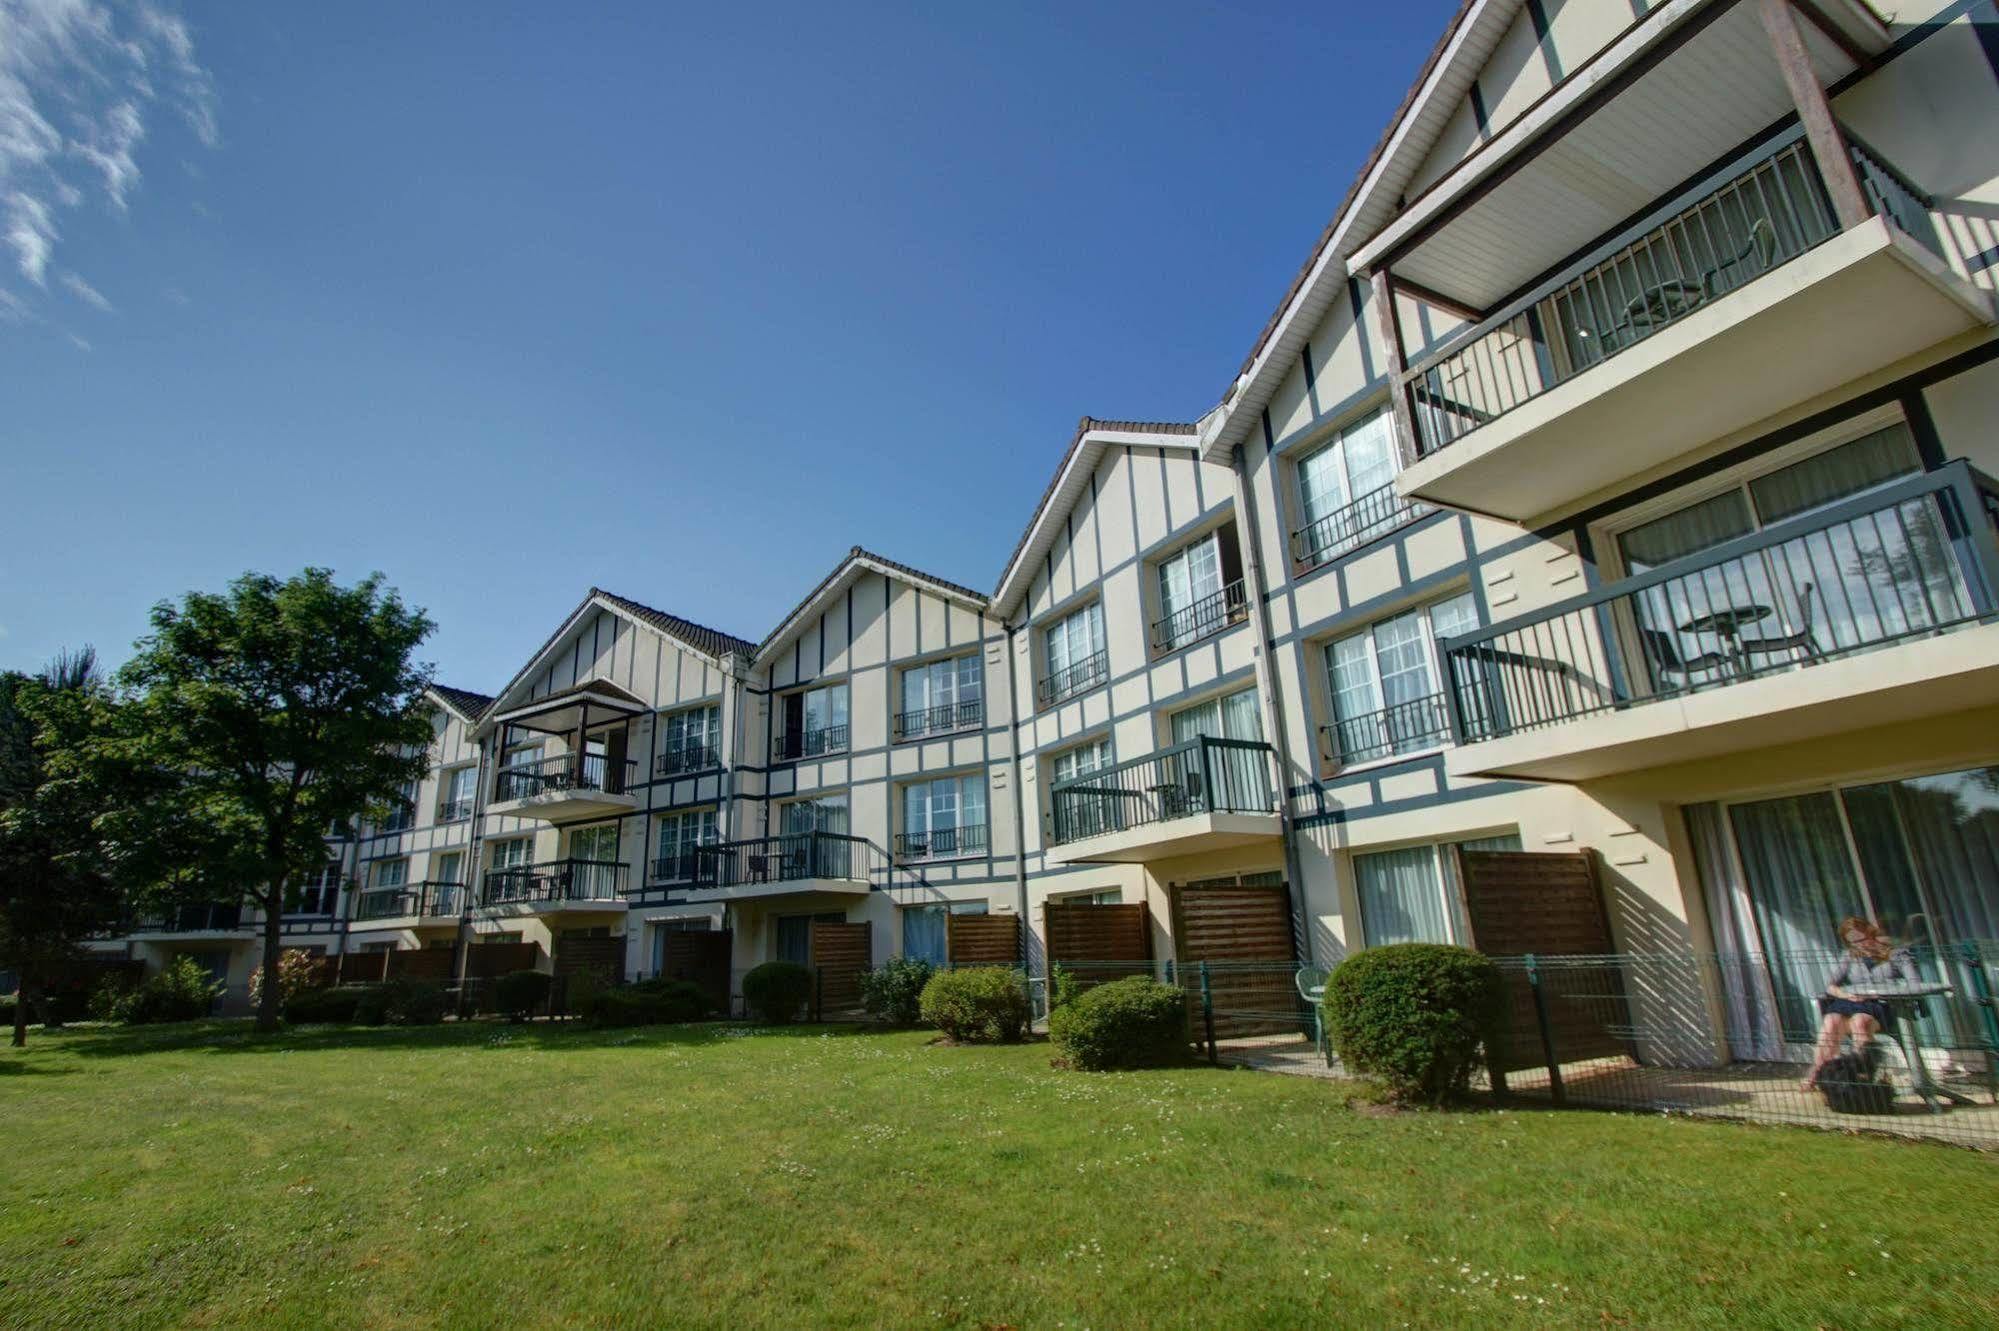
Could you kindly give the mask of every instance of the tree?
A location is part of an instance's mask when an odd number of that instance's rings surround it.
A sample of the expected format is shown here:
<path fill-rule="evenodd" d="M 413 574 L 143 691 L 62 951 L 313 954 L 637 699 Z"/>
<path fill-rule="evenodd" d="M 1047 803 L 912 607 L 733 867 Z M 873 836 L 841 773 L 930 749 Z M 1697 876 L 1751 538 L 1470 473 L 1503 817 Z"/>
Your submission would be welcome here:
<path fill-rule="evenodd" d="M 292 885 L 324 867 L 324 835 L 334 823 L 383 814 L 425 772 L 431 722 L 422 697 L 430 672 L 411 658 L 434 625 L 374 575 L 343 589 L 326 569 L 309 568 L 287 580 L 246 573 L 223 594 L 189 593 L 178 606 L 162 601 L 151 613 L 152 630 L 119 675 L 127 700 L 119 745 L 123 770 L 156 783 L 158 790 L 124 809 L 114 840 L 126 849 L 127 872 L 151 880 L 159 891 L 239 896 L 263 911 L 263 973 L 279 973 L 282 918 Z M 275 1030 L 281 1009 L 280 986 L 266 985 L 256 1013 L 259 1030 Z"/>
<path fill-rule="evenodd" d="M 24 1046 L 30 1005 L 40 1000 L 45 1021 L 53 1023 L 56 1015 L 43 996 L 53 971 L 79 954 L 82 939 L 116 925 L 123 902 L 109 871 L 94 824 L 95 805 L 63 759 L 93 742 L 109 701 L 91 648 L 75 653 L 63 653 L 36 677 L 14 672 L 0 673 L 0 963 L 15 970 L 19 979 L 12 1044 Z"/>

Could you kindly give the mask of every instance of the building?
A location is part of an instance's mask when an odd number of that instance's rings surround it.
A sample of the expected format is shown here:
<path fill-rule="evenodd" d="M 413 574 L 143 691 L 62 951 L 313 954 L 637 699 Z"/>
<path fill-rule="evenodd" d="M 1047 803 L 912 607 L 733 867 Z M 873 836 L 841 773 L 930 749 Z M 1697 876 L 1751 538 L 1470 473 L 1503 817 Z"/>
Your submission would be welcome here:
<path fill-rule="evenodd" d="M 412 798 L 413 819 L 338 844 L 346 892 L 328 946 L 404 950 L 497 940 L 643 975 L 664 969 L 677 933 L 729 931 L 728 964 L 988 950 L 997 934 L 962 917 L 1013 917 L 1025 966 L 1128 959 L 1334 961 L 1355 948 L 1411 938 L 1476 942 L 1469 852 L 1590 853 L 1606 901 L 1598 951 L 1746 957 L 1699 1004 L 1699 1056 L 1781 1056 L 1808 1012 L 1835 918 L 1859 913 L 1938 948 L 1999 937 L 1999 336 L 1999 150 L 1999 50 L 1965 4 L 1923 0 L 1888 23 L 1859 0 L 1466 0 L 1218 405 L 1190 423 L 1082 420 L 990 596 L 856 548 L 765 639 L 752 643 L 596 589 L 493 700 L 440 688 L 434 775 Z M 134 952 L 194 946 L 185 932 L 133 936 Z"/>

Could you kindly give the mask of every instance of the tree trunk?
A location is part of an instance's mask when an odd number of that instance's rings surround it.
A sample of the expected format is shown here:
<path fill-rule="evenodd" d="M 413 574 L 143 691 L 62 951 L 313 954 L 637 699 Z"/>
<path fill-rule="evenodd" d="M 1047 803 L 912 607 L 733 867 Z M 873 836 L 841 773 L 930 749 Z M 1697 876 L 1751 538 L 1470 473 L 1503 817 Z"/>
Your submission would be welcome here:
<path fill-rule="evenodd" d="M 28 987 L 25 969 L 21 973 L 15 998 L 14 1022 L 12 1036 L 12 1047 L 25 1048 L 28 1019 Z"/>
<path fill-rule="evenodd" d="M 264 902 L 264 930 L 261 992 L 256 1018 L 256 1029 L 263 1034 L 278 1031 L 282 1009 L 282 996 L 279 975 L 281 948 L 282 918 L 289 875 L 282 875 Z"/>

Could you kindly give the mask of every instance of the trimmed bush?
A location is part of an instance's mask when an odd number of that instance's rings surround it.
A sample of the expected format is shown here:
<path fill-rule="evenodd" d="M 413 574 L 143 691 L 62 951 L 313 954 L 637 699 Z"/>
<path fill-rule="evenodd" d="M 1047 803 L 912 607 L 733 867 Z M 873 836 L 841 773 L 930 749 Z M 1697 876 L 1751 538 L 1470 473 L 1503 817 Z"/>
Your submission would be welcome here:
<path fill-rule="evenodd" d="M 428 1025 L 442 1023 L 450 1002 L 444 987 L 436 982 L 412 978 L 399 978 L 388 981 L 377 988 L 374 993 L 384 1022 L 395 1025 Z"/>
<path fill-rule="evenodd" d="M 1051 1012 L 1049 1028 L 1063 1066 L 1081 1070 L 1166 1066 L 1184 1061 L 1188 1055 L 1186 995 L 1180 988 L 1160 983 L 1147 976 L 1133 976 L 1093 988 Z"/>
<path fill-rule="evenodd" d="M 1033 1018 L 1021 971 L 1003 967 L 976 967 L 939 971 L 933 975 L 921 993 L 920 1016 L 955 1041 L 966 1043 L 1008 1043 L 1020 1040 Z"/>
<path fill-rule="evenodd" d="M 300 949 L 287 949 L 280 953 L 278 972 L 281 1010 L 294 996 L 320 984 L 325 965 L 318 956 Z M 260 1005 L 265 968 L 260 964 L 252 973 L 249 990 L 251 1007 L 254 1011 Z"/>
<path fill-rule="evenodd" d="M 936 971 L 936 967 L 927 961 L 905 957 L 894 957 L 860 977 L 860 992 L 866 1010 L 878 1019 L 895 1026 L 914 1026 L 921 1020 L 921 997 L 925 987 Z"/>
<path fill-rule="evenodd" d="M 202 965 L 191 957 L 183 955 L 176 958 L 160 971 L 149 976 L 113 1005 L 113 1019 L 129 1024 L 148 1024 L 196 1020 L 209 1015 L 215 999 L 225 988 Z"/>
<path fill-rule="evenodd" d="M 707 1015 L 712 1006 L 709 996 L 698 986 L 688 981 L 655 979 L 602 990 L 591 998 L 588 1006 L 578 1009 L 591 1025 L 601 1027 L 622 1027 L 695 1021 Z"/>
<path fill-rule="evenodd" d="M 306 990 L 291 997 L 284 1007 L 284 1019 L 291 1024 L 354 1024 L 357 1019 L 357 1010 L 363 999 L 370 991 L 370 987 L 350 985 Z"/>
<path fill-rule="evenodd" d="M 494 1005 L 497 1011 L 517 1022 L 525 1022 L 533 1012 L 547 1001 L 552 985 L 552 975 L 534 970 L 519 970 L 501 976 L 494 984 Z"/>
<path fill-rule="evenodd" d="M 1501 975 L 1489 958 L 1468 949 L 1447 945 L 1412 943 L 1383 946 L 1359 952 L 1332 971 L 1325 988 L 1323 1004 L 1327 1035 L 1342 1061 L 1353 1070 L 1378 1078 L 1398 1101 L 1437 1105 L 1464 1095 L 1499 1022 L 1503 998 Z"/>
<path fill-rule="evenodd" d="M 795 1021 L 806 1009 L 813 994 L 814 976 L 807 967 L 792 962 L 772 961 L 755 967 L 746 974 L 743 981 L 744 1003 L 754 1017 L 773 1024 L 785 1024 Z"/>

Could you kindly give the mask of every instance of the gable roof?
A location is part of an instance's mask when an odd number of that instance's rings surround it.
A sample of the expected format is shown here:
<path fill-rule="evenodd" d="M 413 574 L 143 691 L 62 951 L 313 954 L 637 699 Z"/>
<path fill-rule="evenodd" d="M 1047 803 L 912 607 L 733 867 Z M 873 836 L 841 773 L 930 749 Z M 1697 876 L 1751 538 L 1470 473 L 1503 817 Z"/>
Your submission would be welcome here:
<path fill-rule="evenodd" d="M 1028 580 L 1022 574 L 1053 540 L 1048 525 L 1053 516 L 1066 513 L 1080 495 L 1082 481 L 1092 474 L 1104 452 L 1114 446 L 1196 447 L 1199 427 L 1196 423 L 1111 420 L 1083 416 L 1007 563 L 991 598 L 991 608 L 1005 616 L 1024 592 Z"/>
<path fill-rule="evenodd" d="M 755 661 L 762 663 L 815 608 L 822 606 L 864 572 L 872 571 L 888 578 L 930 590 L 979 612 L 987 609 L 988 599 L 983 593 L 887 558 L 855 545 L 833 570 L 780 622 L 755 650 Z"/>
<path fill-rule="evenodd" d="M 469 724 L 476 723 L 491 706 L 494 701 L 493 697 L 472 691 L 433 683 L 428 691 L 439 703 Z"/>

